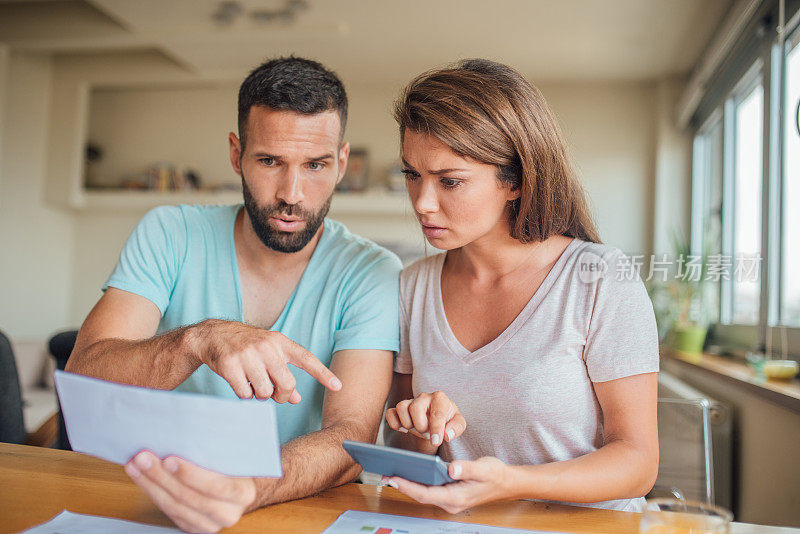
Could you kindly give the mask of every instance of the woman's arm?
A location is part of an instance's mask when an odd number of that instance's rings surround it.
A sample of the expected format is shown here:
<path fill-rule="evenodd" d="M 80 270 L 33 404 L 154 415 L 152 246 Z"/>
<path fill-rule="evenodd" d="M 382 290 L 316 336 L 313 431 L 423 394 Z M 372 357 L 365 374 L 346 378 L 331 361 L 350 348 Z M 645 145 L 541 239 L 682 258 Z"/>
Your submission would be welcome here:
<path fill-rule="evenodd" d="M 460 482 L 441 486 L 424 486 L 397 477 L 385 478 L 386 482 L 418 501 L 437 505 L 451 513 L 456 513 L 479 504 L 495 500 L 528 498 L 570 502 L 593 502 L 642 496 L 648 492 L 654 483 L 658 468 L 658 440 L 656 411 L 657 373 L 647 373 L 594 384 L 595 392 L 603 412 L 604 428 L 604 445 L 598 450 L 575 459 L 539 465 L 509 466 L 495 458 L 484 458 L 474 461 L 453 461 L 449 468 L 450 476 Z"/>
<path fill-rule="evenodd" d="M 511 467 L 512 498 L 532 498 L 576 502 L 593 502 L 643 496 L 653 487 L 658 470 L 659 456 L 657 418 L 657 373 L 647 373 L 604 382 L 593 383 L 594 389 L 602 410 L 604 426 L 604 445 L 596 451 L 571 460 L 540 465 Z"/>

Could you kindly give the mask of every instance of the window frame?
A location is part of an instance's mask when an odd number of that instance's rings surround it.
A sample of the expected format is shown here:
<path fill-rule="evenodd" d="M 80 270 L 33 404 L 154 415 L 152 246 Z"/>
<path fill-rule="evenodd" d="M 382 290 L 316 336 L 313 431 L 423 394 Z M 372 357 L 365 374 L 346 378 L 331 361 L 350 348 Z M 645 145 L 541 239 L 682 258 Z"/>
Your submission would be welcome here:
<path fill-rule="evenodd" d="M 758 58 L 748 69 L 739 81 L 732 89 L 724 103 L 723 136 L 723 203 L 722 254 L 734 258 L 735 250 L 736 192 L 736 164 L 737 156 L 736 143 L 738 131 L 736 125 L 738 108 L 751 94 L 757 87 L 761 86 L 764 94 L 762 103 L 766 106 L 767 98 L 766 93 L 768 89 L 765 83 L 765 64 L 762 58 Z M 739 328 L 757 326 L 760 321 L 761 303 L 763 292 L 763 283 L 759 290 L 759 304 L 757 324 L 737 323 L 733 322 L 734 308 L 734 281 L 732 277 L 729 281 L 722 281 L 720 304 L 720 324 Z M 760 212 L 763 226 L 764 208 L 763 201 L 765 189 L 764 184 L 766 152 L 762 145 L 761 195 L 762 201 Z M 764 258 L 763 249 L 764 235 L 762 226 L 761 239 L 761 257 Z M 762 136 L 766 126 L 762 122 Z M 763 271 L 758 278 L 763 282 Z M 766 115 L 762 110 L 762 119 Z"/>
<path fill-rule="evenodd" d="M 777 102 L 772 111 L 775 116 L 773 129 L 775 141 L 774 152 L 771 156 L 774 160 L 774 174 L 770 177 L 774 193 L 771 199 L 772 216 L 769 222 L 772 267 L 769 270 L 774 281 L 771 291 L 769 307 L 763 319 L 765 325 L 763 335 L 764 345 L 772 348 L 773 354 L 781 354 L 784 334 L 786 345 L 785 350 L 788 355 L 800 360 L 800 326 L 786 326 L 782 324 L 782 306 L 784 277 L 783 262 L 783 246 L 785 237 L 783 192 L 788 178 L 784 168 L 785 120 L 787 116 L 784 112 L 791 104 L 786 93 L 786 62 L 788 54 L 796 47 L 800 47 L 800 9 L 798 9 L 785 27 L 785 39 L 782 43 L 778 40 L 772 45 L 772 60 L 778 67 L 773 77 L 778 85 L 773 96 Z"/>
<path fill-rule="evenodd" d="M 781 338 L 785 330 L 786 352 L 791 357 L 800 358 L 800 327 L 781 325 L 781 317 L 784 279 L 783 264 L 784 221 L 782 192 L 786 181 L 783 156 L 786 109 L 785 80 L 786 58 L 793 44 L 800 47 L 800 9 L 786 26 L 786 41 L 781 41 L 776 34 L 764 30 L 763 24 L 753 24 L 755 34 L 760 36 L 751 48 L 740 50 L 741 61 L 728 62 L 727 81 L 739 71 L 735 83 L 728 83 L 728 91 L 715 87 L 717 105 L 706 104 L 706 116 L 695 130 L 693 139 L 691 229 L 690 236 L 692 253 L 702 250 L 705 225 L 710 214 L 711 177 L 708 145 L 712 142 L 710 134 L 717 123 L 722 122 L 722 176 L 721 251 L 722 255 L 732 255 L 735 214 L 735 107 L 760 83 L 763 88 L 763 127 L 761 203 L 761 254 L 758 323 L 754 325 L 732 323 L 733 303 L 733 280 L 719 282 L 718 322 L 712 326 L 709 336 L 709 343 L 716 345 L 724 352 L 741 355 L 750 350 L 764 350 L 771 346 L 773 355 L 781 355 Z"/>

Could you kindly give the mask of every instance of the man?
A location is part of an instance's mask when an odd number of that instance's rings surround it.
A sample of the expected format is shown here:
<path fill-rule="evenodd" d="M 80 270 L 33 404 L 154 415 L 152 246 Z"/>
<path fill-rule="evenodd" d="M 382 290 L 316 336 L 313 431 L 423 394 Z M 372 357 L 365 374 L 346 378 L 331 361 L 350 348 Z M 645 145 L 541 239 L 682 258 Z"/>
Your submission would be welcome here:
<path fill-rule="evenodd" d="M 239 88 L 238 135 L 229 134 L 231 166 L 242 178 L 244 206 L 163 206 L 150 211 L 132 232 L 100 299 L 83 324 L 66 370 L 129 384 L 245 398 L 274 399 L 277 403 L 284 475 L 281 479 L 229 478 L 173 457 L 161 459 L 144 450 L 126 465 L 126 472 L 178 526 L 188 531 L 215 531 L 235 523 L 243 513 L 266 505 L 297 498 L 352 480 L 360 471 L 341 447 L 342 440 L 374 441 L 391 381 L 393 352 L 398 351 L 398 277 L 401 266 L 396 256 L 366 240 L 351 234 L 340 224 L 326 218 L 334 187 L 344 175 L 350 146 L 343 142 L 348 100 L 339 78 L 317 62 L 294 57 L 270 60 L 253 71 Z M 289 370 L 287 363 L 303 370 Z"/>

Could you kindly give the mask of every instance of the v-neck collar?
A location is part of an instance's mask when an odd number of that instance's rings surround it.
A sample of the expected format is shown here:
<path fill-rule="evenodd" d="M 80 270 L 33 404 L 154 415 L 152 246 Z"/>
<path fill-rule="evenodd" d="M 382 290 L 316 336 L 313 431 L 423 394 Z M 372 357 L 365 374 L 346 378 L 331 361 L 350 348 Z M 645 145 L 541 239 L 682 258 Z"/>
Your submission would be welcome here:
<path fill-rule="evenodd" d="M 281 330 L 286 319 L 286 316 L 306 275 L 309 271 L 313 271 L 312 264 L 317 265 L 315 260 L 319 255 L 322 243 L 327 241 L 327 237 L 330 225 L 326 217 L 323 222 L 322 234 L 319 239 L 313 252 L 301 276 L 292 293 L 285 304 L 279 316 L 267 330 Z M 230 241 L 232 264 L 236 294 L 238 305 L 239 321 L 245 323 L 243 305 L 242 285 L 238 261 L 238 255 L 236 250 L 235 231 L 236 221 L 241 210 L 244 210 L 244 205 L 240 204 L 238 209 L 234 210 L 232 222 L 230 229 Z"/>
<path fill-rule="evenodd" d="M 563 271 L 563 266 L 581 241 L 573 238 L 561 254 L 531 298 L 522 310 L 508 326 L 496 337 L 488 343 L 474 351 L 470 351 L 462 345 L 455 335 L 451 328 L 444 309 L 441 282 L 442 271 L 445 259 L 446 253 L 438 255 L 432 270 L 434 288 L 435 314 L 439 332 L 450 351 L 467 364 L 471 364 L 493 353 L 504 345 L 523 326 L 527 323 Z"/>

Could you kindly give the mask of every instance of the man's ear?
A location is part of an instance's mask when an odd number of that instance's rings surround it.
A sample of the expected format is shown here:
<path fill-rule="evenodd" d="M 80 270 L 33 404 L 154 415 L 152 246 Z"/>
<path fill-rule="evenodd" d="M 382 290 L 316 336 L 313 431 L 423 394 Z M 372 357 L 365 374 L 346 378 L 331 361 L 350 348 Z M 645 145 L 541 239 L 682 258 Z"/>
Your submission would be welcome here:
<path fill-rule="evenodd" d="M 241 176 L 241 166 L 240 162 L 241 158 L 241 146 L 239 138 L 232 132 L 230 132 L 228 137 L 230 153 L 230 158 L 231 164 L 236 174 Z"/>
<path fill-rule="evenodd" d="M 336 183 L 337 184 L 341 181 L 346 171 L 349 156 L 350 148 L 349 142 L 345 142 L 341 147 L 339 151 L 339 174 L 337 178 Z"/>

